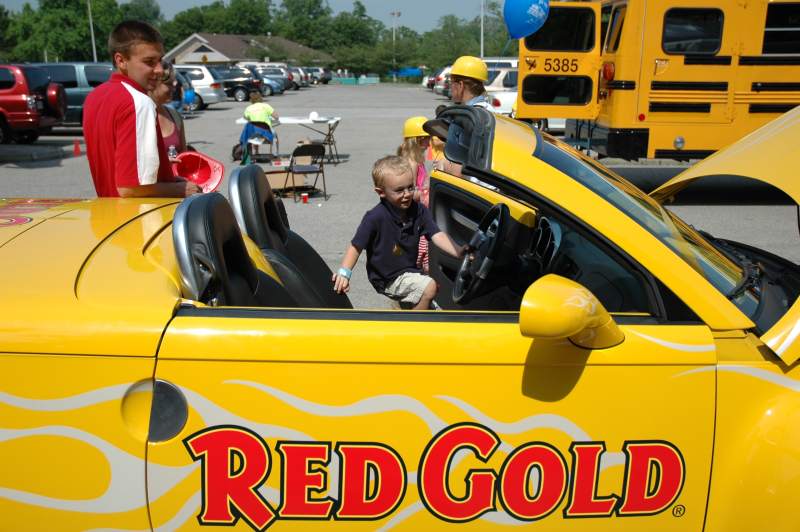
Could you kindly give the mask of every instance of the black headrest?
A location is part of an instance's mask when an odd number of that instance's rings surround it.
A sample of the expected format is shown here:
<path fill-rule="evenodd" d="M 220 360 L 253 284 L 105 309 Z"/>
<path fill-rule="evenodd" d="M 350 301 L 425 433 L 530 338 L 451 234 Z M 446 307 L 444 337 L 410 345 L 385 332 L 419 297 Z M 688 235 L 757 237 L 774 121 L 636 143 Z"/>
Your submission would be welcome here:
<path fill-rule="evenodd" d="M 273 249 L 284 252 L 288 237 L 289 229 L 284 210 L 279 199 L 275 197 L 266 177 L 261 167 L 257 165 L 249 165 L 235 169 L 230 176 L 229 193 L 236 217 L 245 233 L 262 249 Z"/>
<path fill-rule="evenodd" d="M 254 295 L 258 287 L 258 273 L 248 254 L 232 210 L 226 199 L 218 192 L 191 196 L 183 201 L 176 211 L 173 222 L 173 240 L 181 275 L 182 287 L 185 295 L 189 298 L 213 305 L 249 306 L 256 304 Z"/>

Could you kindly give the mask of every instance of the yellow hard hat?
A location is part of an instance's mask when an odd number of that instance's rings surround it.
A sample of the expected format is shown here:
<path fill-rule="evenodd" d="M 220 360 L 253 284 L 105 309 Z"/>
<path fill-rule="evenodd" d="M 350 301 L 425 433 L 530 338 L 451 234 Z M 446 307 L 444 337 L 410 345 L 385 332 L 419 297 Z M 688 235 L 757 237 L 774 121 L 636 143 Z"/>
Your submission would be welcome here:
<path fill-rule="evenodd" d="M 422 137 L 430 136 L 423 128 L 423 124 L 429 119 L 423 116 L 417 116 L 409 118 L 405 121 L 403 131 L 403 138 Z"/>
<path fill-rule="evenodd" d="M 450 72 L 451 76 L 456 75 L 464 77 L 471 78 L 484 82 L 488 81 L 488 70 L 486 64 L 479 58 L 472 56 L 461 56 L 454 63 Z"/>

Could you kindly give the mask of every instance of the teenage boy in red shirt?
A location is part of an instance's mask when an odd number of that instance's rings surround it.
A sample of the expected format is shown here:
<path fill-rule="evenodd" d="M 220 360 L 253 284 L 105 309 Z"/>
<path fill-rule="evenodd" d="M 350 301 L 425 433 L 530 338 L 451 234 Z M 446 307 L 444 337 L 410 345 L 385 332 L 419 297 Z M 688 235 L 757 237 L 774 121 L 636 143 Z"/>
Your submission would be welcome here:
<path fill-rule="evenodd" d="M 109 36 L 109 51 L 116 69 L 109 80 L 93 90 L 85 100 L 83 126 L 90 171 L 98 197 L 184 197 L 201 191 L 198 186 L 181 178 L 174 177 L 158 123 L 155 104 L 147 94 L 164 74 L 161 61 L 164 54 L 162 37 L 156 29 L 146 23 L 138 21 L 124 21 L 116 26 Z"/>

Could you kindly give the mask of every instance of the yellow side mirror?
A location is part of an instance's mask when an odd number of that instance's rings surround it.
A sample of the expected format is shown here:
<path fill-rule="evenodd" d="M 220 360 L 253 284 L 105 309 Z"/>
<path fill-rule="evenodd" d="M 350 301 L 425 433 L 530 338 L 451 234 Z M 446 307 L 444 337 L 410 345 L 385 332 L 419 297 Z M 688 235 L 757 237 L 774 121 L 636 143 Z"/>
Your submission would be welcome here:
<path fill-rule="evenodd" d="M 531 338 L 545 338 L 554 339 L 567 338 L 577 346 L 588 349 L 604 349 L 620 344 L 624 339 L 624 335 L 612 318 L 599 301 L 588 289 L 573 281 L 554 274 L 549 274 L 540 278 L 529 287 L 524 295 L 520 311 L 520 330 L 522 335 Z"/>

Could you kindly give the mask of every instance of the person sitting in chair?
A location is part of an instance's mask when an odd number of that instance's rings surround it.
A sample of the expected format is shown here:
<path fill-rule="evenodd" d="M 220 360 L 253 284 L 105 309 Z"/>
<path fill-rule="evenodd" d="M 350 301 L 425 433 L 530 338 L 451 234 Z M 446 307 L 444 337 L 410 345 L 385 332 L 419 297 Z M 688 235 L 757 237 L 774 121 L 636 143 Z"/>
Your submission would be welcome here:
<path fill-rule="evenodd" d="M 260 137 L 268 143 L 272 143 L 275 137 L 273 130 L 273 120 L 278 119 L 278 115 L 275 111 L 273 107 L 262 101 L 262 95 L 258 92 L 252 92 L 250 95 L 250 105 L 244 110 L 244 117 L 248 122 L 245 126 L 240 137 L 240 144 L 242 145 L 243 155 L 242 164 L 246 164 L 250 154 L 248 147 L 248 141 L 254 137 Z M 258 154 L 258 144 L 254 144 L 255 154 Z"/>

